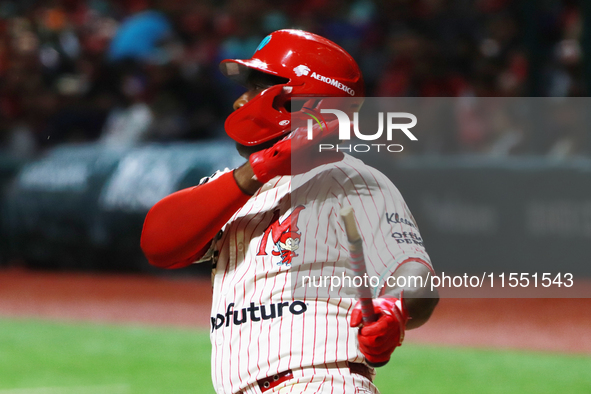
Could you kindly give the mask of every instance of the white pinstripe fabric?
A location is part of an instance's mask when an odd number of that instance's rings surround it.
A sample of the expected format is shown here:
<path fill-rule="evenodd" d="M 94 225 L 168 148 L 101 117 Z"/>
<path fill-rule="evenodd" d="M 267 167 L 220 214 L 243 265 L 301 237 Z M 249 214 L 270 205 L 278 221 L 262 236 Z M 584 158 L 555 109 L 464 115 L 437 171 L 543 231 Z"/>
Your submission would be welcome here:
<path fill-rule="evenodd" d="M 406 224 L 391 224 L 386 217 L 386 213 L 397 213 L 410 222 L 414 220 L 398 191 L 384 175 L 347 155 L 343 161 L 320 167 L 302 176 L 276 178 L 268 183 L 236 213 L 224 228 L 222 237 L 213 246 L 219 253 L 214 274 L 212 316 L 217 328 L 212 325 L 212 379 L 217 393 L 237 393 L 261 379 L 289 369 L 293 370 L 335 362 L 362 362 L 364 358 L 358 349 L 356 329 L 349 327 L 349 316 L 355 300 L 338 293 L 327 299 L 313 287 L 294 297 L 301 302 L 291 313 L 289 307 L 294 300 L 293 283 L 299 276 L 289 274 L 297 270 L 299 275 L 307 274 L 338 275 L 348 272 L 346 237 L 338 218 L 339 209 L 346 204 L 354 207 L 364 244 L 368 274 L 385 279 L 407 258 L 418 258 L 430 264 L 428 256 L 423 247 L 415 243 L 397 243 L 392 232 L 418 234 L 418 230 Z M 279 223 L 284 223 L 296 206 L 302 206 L 295 229 L 293 220 L 291 230 L 301 232 L 300 247 L 293 258 L 293 266 L 280 265 L 281 257 L 271 253 L 277 249 L 270 234 L 260 256 L 260 245 L 263 235 L 270 225 L 275 211 L 279 210 Z M 310 377 L 309 383 L 319 390 L 330 383 L 319 384 L 316 378 Z M 352 377 L 330 382 L 335 387 L 344 383 L 347 388 Z M 263 307 L 269 317 L 274 308 L 276 313 L 275 318 L 261 319 Z M 282 307 L 282 317 L 278 316 L 281 303 L 289 303 Z"/>

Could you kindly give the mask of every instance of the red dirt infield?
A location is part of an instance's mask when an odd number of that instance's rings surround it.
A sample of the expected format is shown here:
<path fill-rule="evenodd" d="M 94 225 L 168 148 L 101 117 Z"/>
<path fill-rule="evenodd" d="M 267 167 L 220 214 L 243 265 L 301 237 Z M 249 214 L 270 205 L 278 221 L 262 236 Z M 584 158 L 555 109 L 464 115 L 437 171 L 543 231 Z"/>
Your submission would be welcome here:
<path fill-rule="evenodd" d="M 136 275 L 119 275 L 39 272 L 16 269 L 2 269 L 0 273 L 0 317 L 34 318 L 64 321 L 84 321 L 108 324 L 121 324 L 208 328 L 211 298 L 211 286 L 208 278 L 173 278 Z M 591 299 L 498 299 L 494 298 L 468 299 L 442 298 L 430 321 L 421 328 L 407 332 L 406 341 L 416 343 L 508 349 L 521 349 L 591 354 Z"/>

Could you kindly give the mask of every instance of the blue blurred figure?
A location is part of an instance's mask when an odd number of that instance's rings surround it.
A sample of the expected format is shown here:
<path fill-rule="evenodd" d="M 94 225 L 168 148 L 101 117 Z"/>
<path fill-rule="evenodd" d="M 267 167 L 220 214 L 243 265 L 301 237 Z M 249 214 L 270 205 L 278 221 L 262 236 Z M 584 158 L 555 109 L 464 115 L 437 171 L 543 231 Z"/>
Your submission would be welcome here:
<path fill-rule="evenodd" d="M 162 13 L 155 11 L 143 11 L 128 18 L 122 23 L 111 43 L 109 49 L 109 59 L 112 61 L 117 61 L 125 59 L 132 59 L 142 61 L 154 61 L 160 52 L 158 45 L 172 37 L 173 33 L 172 25 Z"/>

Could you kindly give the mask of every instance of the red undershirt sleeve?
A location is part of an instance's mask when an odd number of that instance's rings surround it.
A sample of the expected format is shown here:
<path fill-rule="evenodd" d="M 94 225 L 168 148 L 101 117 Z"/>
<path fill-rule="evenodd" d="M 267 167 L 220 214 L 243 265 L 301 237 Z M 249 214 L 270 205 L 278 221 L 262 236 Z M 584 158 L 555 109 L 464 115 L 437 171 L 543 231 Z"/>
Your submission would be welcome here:
<path fill-rule="evenodd" d="M 189 265 L 204 255 L 208 249 L 212 239 L 227 222 L 237 210 L 243 206 L 251 197 L 238 188 L 232 171 L 202 185 L 181 190 L 166 197 L 161 200 L 151 208 L 146 217 L 141 236 L 141 247 L 150 264 L 163 268 L 180 268 Z"/>

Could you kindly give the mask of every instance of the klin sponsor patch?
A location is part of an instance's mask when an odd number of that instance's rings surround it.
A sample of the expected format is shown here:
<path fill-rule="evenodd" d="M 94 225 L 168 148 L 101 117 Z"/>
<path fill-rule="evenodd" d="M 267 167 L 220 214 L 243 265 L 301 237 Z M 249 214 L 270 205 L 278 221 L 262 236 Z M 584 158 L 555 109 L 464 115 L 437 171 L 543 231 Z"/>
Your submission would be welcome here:
<path fill-rule="evenodd" d="M 386 219 L 388 224 L 401 224 L 409 226 L 415 228 L 417 228 L 416 224 L 412 221 L 400 216 L 398 213 L 393 213 L 391 214 L 386 212 Z"/>

